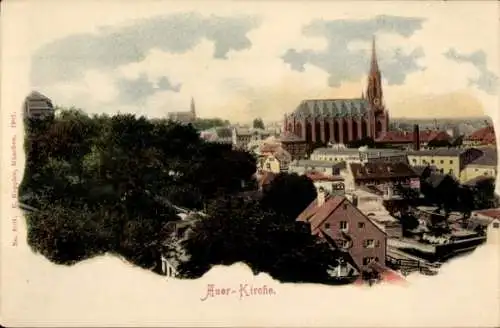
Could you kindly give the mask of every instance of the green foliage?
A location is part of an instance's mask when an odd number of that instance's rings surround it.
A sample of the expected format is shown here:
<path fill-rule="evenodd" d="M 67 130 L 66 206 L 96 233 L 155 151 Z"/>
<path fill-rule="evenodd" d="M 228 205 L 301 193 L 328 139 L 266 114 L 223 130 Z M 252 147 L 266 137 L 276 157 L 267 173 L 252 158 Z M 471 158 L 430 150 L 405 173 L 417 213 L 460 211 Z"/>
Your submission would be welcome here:
<path fill-rule="evenodd" d="M 298 217 L 301 212 L 317 197 L 316 189 L 312 181 L 306 176 L 302 175 L 300 176 L 294 173 L 280 173 L 273 179 L 271 183 L 265 186 L 263 191 L 262 204 L 266 209 L 280 213 L 294 220 Z"/>
<path fill-rule="evenodd" d="M 241 197 L 233 197 L 218 200 L 208 206 L 208 217 L 197 222 L 189 238 L 183 244 L 190 257 L 189 261 L 182 263 L 180 269 L 182 276 L 190 278 L 196 278 L 201 276 L 214 265 L 228 265 L 238 262 L 244 262 L 250 266 L 255 273 L 265 272 L 282 281 L 305 282 L 325 282 L 328 278 L 327 269 L 329 265 L 335 264 L 335 257 L 330 248 L 317 237 L 311 235 L 308 227 L 285 215 L 264 209 L 257 200 L 247 200 Z"/>
<path fill-rule="evenodd" d="M 162 243 L 166 237 L 164 228 L 167 222 L 179 219 L 171 208 L 157 201 L 162 197 L 177 205 L 200 209 L 208 202 L 218 196 L 243 190 L 242 186 L 251 184 L 256 161 L 246 152 L 233 151 L 228 147 L 206 143 L 201 140 L 195 127 L 166 121 L 150 121 L 142 117 L 137 118 L 133 115 L 96 115 L 90 117 L 81 111 L 73 109 L 67 110 L 61 109 L 53 120 L 27 120 L 25 147 L 27 155 L 26 171 L 20 189 L 20 195 L 26 204 L 41 210 L 27 214 L 29 242 L 32 248 L 56 263 L 70 264 L 106 252 L 119 253 L 133 263 L 145 268 L 156 268 Z"/>
<path fill-rule="evenodd" d="M 265 129 L 265 126 L 263 120 L 261 118 L 257 118 L 253 120 L 253 128 L 260 129 Z"/>
<path fill-rule="evenodd" d="M 215 118 L 203 119 L 197 118 L 192 124 L 195 129 L 201 131 L 209 129 L 216 127 L 222 127 L 230 125 L 230 122 L 226 120 L 223 120 L 219 118 Z"/>

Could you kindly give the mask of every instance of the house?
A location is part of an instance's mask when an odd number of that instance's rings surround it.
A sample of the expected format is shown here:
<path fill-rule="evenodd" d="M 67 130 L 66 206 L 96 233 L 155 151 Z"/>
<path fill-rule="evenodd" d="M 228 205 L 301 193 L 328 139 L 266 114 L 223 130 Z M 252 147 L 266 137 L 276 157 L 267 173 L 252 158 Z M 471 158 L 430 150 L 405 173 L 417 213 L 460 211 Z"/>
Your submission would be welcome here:
<path fill-rule="evenodd" d="M 469 219 L 469 230 L 475 230 L 476 227 L 480 227 L 486 234 L 486 240 L 487 244 L 495 245 L 500 246 L 500 208 L 496 208 L 492 209 L 487 209 L 483 210 L 473 211 L 472 215 Z"/>
<path fill-rule="evenodd" d="M 252 128 L 232 127 L 232 142 L 234 147 L 240 149 L 248 149 L 248 145 L 257 141 L 262 141 L 275 134 L 273 130 L 269 130 L 256 128 Z"/>
<path fill-rule="evenodd" d="M 225 144 L 232 144 L 232 131 L 230 128 L 226 127 L 215 127 L 210 129 L 206 130 L 200 132 L 200 138 L 208 142 L 220 143 Z"/>
<path fill-rule="evenodd" d="M 395 184 L 411 185 L 414 180 L 419 178 L 418 174 L 411 168 L 411 166 L 403 162 L 397 163 L 368 163 L 364 164 L 358 163 L 352 163 L 349 165 L 350 171 L 353 176 L 354 182 L 357 187 L 369 185 L 397 185 Z"/>
<path fill-rule="evenodd" d="M 308 151 L 308 146 L 305 140 L 302 139 L 292 133 L 288 132 L 283 132 L 279 138 L 283 148 L 291 154 L 293 160 L 304 159 Z"/>
<path fill-rule="evenodd" d="M 289 172 L 293 173 L 302 174 L 313 171 L 322 173 L 333 176 L 340 175 L 342 170 L 346 170 L 346 163 L 344 162 L 333 163 L 328 161 L 314 160 L 295 160 L 290 163 L 289 168 Z"/>
<path fill-rule="evenodd" d="M 320 172 L 313 171 L 305 173 L 305 174 L 313 183 L 318 191 L 323 190 L 327 192 L 331 195 L 344 195 L 345 191 L 344 178 L 339 175 L 330 175 Z"/>
<path fill-rule="evenodd" d="M 446 174 L 450 174 L 461 180 L 461 172 L 466 166 L 483 155 L 483 153 L 480 149 L 472 148 L 463 149 L 453 148 L 435 148 L 437 149 L 410 151 L 407 154 L 410 165 L 415 166 L 430 165 L 434 166 L 439 170 Z"/>
<path fill-rule="evenodd" d="M 497 151 L 496 147 L 486 147 L 482 148 L 479 148 L 483 154 L 479 157 L 473 160 L 468 164 L 464 167 L 461 173 L 461 181 L 465 182 L 480 176 L 492 177 L 496 178 L 498 172 L 497 169 L 498 158 Z"/>
<path fill-rule="evenodd" d="M 341 196 L 331 196 L 323 191 L 318 193 L 317 199 L 315 200 L 298 216 L 297 221 L 308 223 L 312 234 L 328 239 L 336 245 L 336 247 L 344 251 L 349 254 L 360 271 L 366 270 L 371 262 L 377 262 L 385 264 L 386 252 L 386 236 L 385 232 L 358 209 L 345 197 Z"/>
<path fill-rule="evenodd" d="M 55 110 L 52 102 L 49 98 L 37 91 L 32 91 L 26 98 L 24 102 L 24 118 L 37 119 L 42 119 L 53 118 L 55 114 Z"/>
<path fill-rule="evenodd" d="M 421 148 L 426 148 L 431 143 L 442 143 L 451 142 L 452 137 L 445 131 L 431 130 L 419 131 L 418 127 L 415 127 L 413 132 L 403 131 L 387 131 L 378 138 L 374 140 L 376 145 L 394 147 L 402 147 L 408 149 L 413 149 L 417 150 Z"/>
<path fill-rule="evenodd" d="M 487 126 L 479 129 L 475 131 L 464 139 L 464 144 L 470 146 L 487 145 L 492 146 L 496 145 L 496 138 L 494 129 L 494 125 L 488 124 Z"/>
<path fill-rule="evenodd" d="M 402 238 L 403 232 L 402 226 L 399 220 L 392 216 L 387 210 L 384 205 L 384 198 L 379 195 L 370 192 L 362 189 L 358 189 L 346 197 L 355 197 L 356 201 L 356 205 L 359 210 L 381 228 L 386 234 L 388 238 Z"/>
<path fill-rule="evenodd" d="M 285 150 L 281 148 L 263 158 L 262 165 L 262 170 L 271 172 L 277 174 L 281 172 L 287 172 L 291 161 L 291 155 Z"/>
<path fill-rule="evenodd" d="M 382 162 L 386 163 L 391 162 L 395 163 L 400 162 L 407 162 L 407 157 L 406 152 L 396 149 L 377 149 L 362 147 L 357 149 L 353 148 L 347 148 L 338 145 L 328 148 L 318 148 L 313 151 L 310 157 L 311 160 L 335 162 L 357 163 L 366 162 Z"/>
<path fill-rule="evenodd" d="M 182 242 L 188 238 L 190 230 L 201 216 L 196 213 L 178 213 L 179 220 L 168 222 L 166 228 L 169 235 L 169 238 L 163 242 L 160 260 L 161 264 L 160 273 L 170 278 L 178 276 L 178 268 L 180 263 L 187 260 L 187 256 L 182 246 L 181 247 Z"/>

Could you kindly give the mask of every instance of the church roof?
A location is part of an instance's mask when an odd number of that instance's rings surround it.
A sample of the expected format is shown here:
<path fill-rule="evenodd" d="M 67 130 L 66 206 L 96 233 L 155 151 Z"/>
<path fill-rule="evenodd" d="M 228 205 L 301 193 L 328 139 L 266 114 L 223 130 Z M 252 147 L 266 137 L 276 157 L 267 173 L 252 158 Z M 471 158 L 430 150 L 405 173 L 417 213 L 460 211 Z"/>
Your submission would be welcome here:
<path fill-rule="evenodd" d="M 298 106 L 294 112 L 295 115 L 303 116 L 324 117 L 337 117 L 360 116 L 366 113 L 369 109 L 369 104 L 366 99 L 358 98 L 354 98 L 352 99 L 313 99 L 303 100 Z"/>

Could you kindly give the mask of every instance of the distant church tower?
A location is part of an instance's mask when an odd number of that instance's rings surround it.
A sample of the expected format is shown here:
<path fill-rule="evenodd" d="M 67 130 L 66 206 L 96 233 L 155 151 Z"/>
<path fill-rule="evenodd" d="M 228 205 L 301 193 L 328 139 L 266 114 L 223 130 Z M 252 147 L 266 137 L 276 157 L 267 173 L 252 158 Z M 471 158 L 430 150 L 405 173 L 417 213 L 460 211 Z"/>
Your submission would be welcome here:
<path fill-rule="evenodd" d="M 373 136 L 376 138 L 383 132 L 388 131 L 389 119 L 388 112 L 386 111 L 383 99 L 382 82 L 382 78 L 377 59 L 375 37 L 372 38 L 372 51 L 369 75 L 368 76 L 368 83 L 366 93 L 366 98 L 369 104 L 371 110 L 370 127 L 374 132 Z"/>
<path fill-rule="evenodd" d="M 379 69 L 376 53 L 375 37 L 373 37 L 372 44 L 372 53 L 370 69 L 368 77 L 368 83 L 366 95 L 367 95 L 367 99 L 373 111 L 380 111 L 384 109 L 383 102 L 383 96 L 381 78 L 381 73 Z"/>
<path fill-rule="evenodd" d="M 196 112 L 194 99 L 192 96 L 191 99 L 190 110 L 192 117 L 192 119 L 195 120 L 196 118 Z"/>

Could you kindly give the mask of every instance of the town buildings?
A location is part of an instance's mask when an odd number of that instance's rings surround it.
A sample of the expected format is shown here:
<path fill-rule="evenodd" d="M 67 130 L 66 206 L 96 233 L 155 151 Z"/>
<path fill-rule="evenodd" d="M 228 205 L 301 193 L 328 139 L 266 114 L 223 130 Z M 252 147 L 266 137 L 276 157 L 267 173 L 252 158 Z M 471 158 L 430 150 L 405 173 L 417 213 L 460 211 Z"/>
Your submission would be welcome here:
<path fill-rule="evenodd" d="M 54 118 L 55 114 L 55 109 L 52 102 L 49 98 L 37 91 L 32 91 L 26 98 L 24 104 L 24 110 L 23 112 L 24 118 L 37 119 L 43 119 Z"/>
<path fill-rule="evenodd" d="M 462 181 L 463 181 L 461 173 L 464 168 L 475 160 L 482 156 L 484 154 L 481 150 L 474 148 L 438 148 L 434 149 L 414 151 L 410 151 L 407 153 L 408 159 L 410 164 L 416 166 L 429 165 L 434 166 L 439 170 L 446 174 L 449 174 Z"/>
<path fill-rule="evenodd" d="M 402 147 L 408 149 L 418 150 L 421 148 L 426 148 L 433 143 L 444 143 L 452 141 L 452 137 L 446 131 L 432 130 L 419 131 L 418 126 L 415 126 L 413 132 L 403 131 L 387 131 L 373 141 L 379 146 Z"/>
<path fill-rule="evenodd" d="M 168 113 L 168 119 L 177 122 L 185 124 L 189 123 L 193 123 L 196 119 L 197 118 L 196 113 L 195 103 L 193 97 L 191 100 L 190 109 L 189 111 L 185 111 L 175 112 Z"/>
<path fill-rule="evenodd" d="M 350 163 L 349 165 L 354 181 L 356 187 L 361 187 L 369 185 L 381 186 L 385 189 L 399 184 L 404 185 L 411 186 L 413 180 L 418 181 L 419 176 L 406 162 L 390 163 L 375 162 L 377 163 Z"/>
<path fill-rule="evenodd" d="M 493 124 L 488 124 L 487 126 L 479 129 L 475 131 L 464 139 L 464 144 L 468 146 L 492 146 L 496 145 L 496 138 Z"/>
<path fill-rule="evenodd" d="M 291 114 L 285 115 L 284 126 L 285 131 L 292 133 L 304 140 L 309 147 L 319 142 L 347 143 L 354 140 L 358 140 L 366 137 L 377 138 L 388 130 L 389 124 L 389 114 L 384 104 L 381 77 L 376 55 L 375 41 L 373 39 L 371 65 L 368 77 L 366 96 L 362 94 L 360 98 L 344 99 L 313 99 L 303 100 Z"/>
<path fill-rule="evenodd" d="M 390 162 L 394 163 L 407 162 L 407 156 L 405 151 L 396 149 L 375 149 L 364 147 L 358 149 L 352 148 L 346 148 L 340 145 L 335 145 L 328 148 L 318 148 L 313 151 L 309 159 L 313 160 L 335 162 L 359 163 L 374 162 L 383 162 L 385 163 Z"/>
<path fill-rule="evenodd" d="M 291 156 L 285 149 L 279 148 L 274 152 L 265 156 L 262 160 L 262 170 L 267 171 L 278 174 L 279 173 L 288 171 L 291 160 Z"/>
<path fill-rule="evenodd" d="M 346 197 L 340 196 L 330 196 L 324 192 L 319 192 L 317 198 L 298 216 L 297 221 L 309 223 L 312 234 L 328 239 L 334 242 L 337 248 L 349 254 L 354 261 L 357 267 L 362 271 L 368 269 L 370 264 L 374 261 L 385 265 L 386 251 L 386 234 L 380 227 L 373 222 L 359 210 Z"/>
<path fill-rule="evenodd" d="M 496 178 L 498 171 L 497 167 L 498 159 L 497 151 L 496 147 L 485 147 L 480 149 L 483 153 L 483 155 L 473 160 L 465 166 L 461 173 L 461 181 L 466 183 L 467 182 L 478 177 L 491 177 Z"/>

